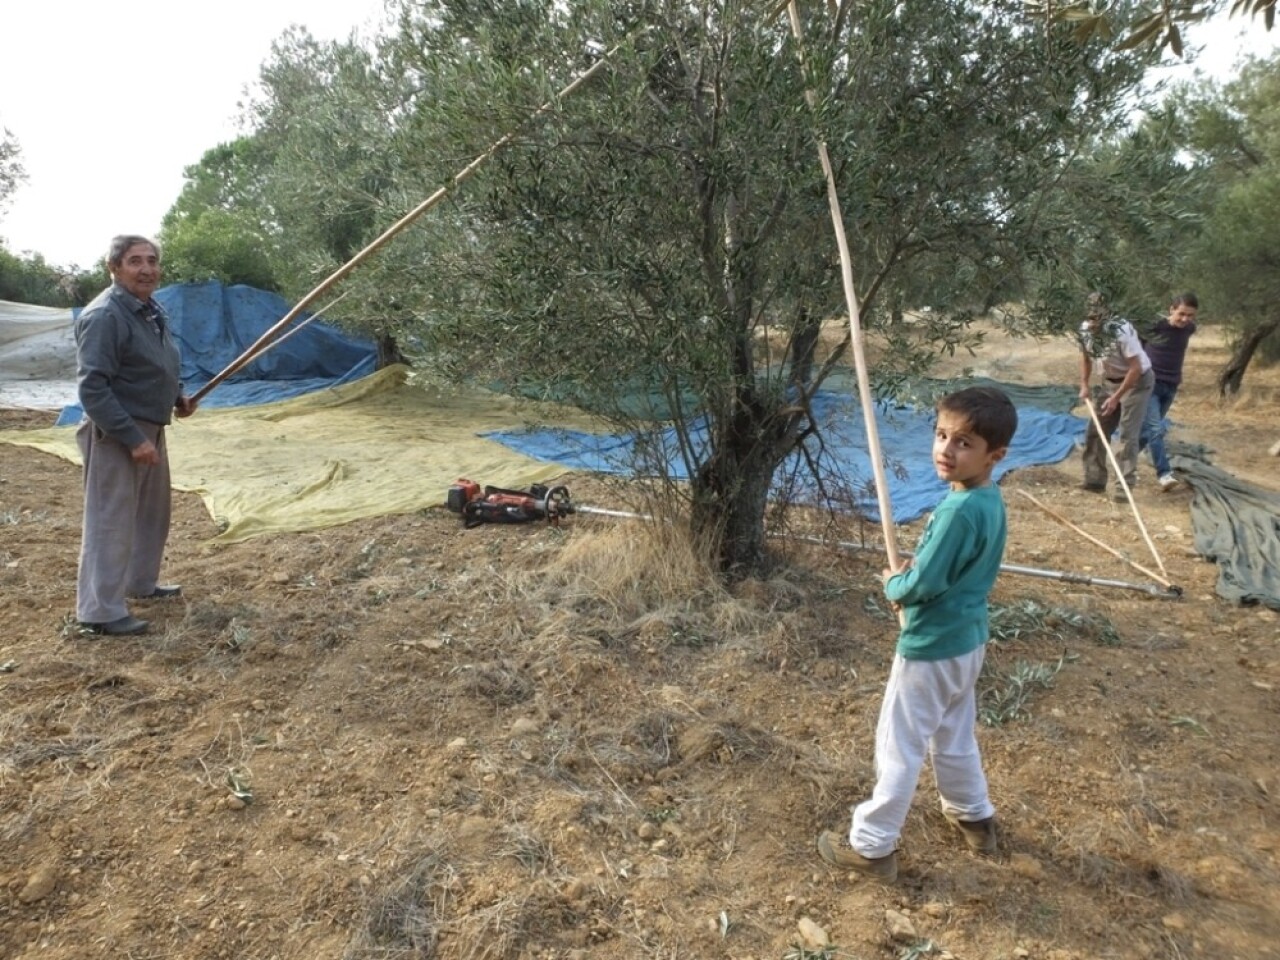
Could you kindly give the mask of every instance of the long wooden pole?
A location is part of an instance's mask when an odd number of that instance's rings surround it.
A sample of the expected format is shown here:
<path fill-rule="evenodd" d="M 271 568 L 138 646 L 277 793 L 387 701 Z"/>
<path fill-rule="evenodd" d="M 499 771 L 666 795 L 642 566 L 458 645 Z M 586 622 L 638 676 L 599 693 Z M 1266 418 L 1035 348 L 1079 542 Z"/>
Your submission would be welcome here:
<path fill-rule="evenodd" d="M 217 386 L 240 369 L 268 343 L 312 302 L 349 274 L 366 259 L 428 211 L 469 178 L 488 160 L 514 140 L 518 134 L 517 130 L 506 134 L 473 160 L 447 183 L 392 225 L 300 300 L 282 319 L 270 328 L 234 361 L 216 375 L 193 395 L 192 400 L 199 401 Z M 624 44 L 625 40 L 601 56 L 599 60 L 531 114 L 525 125 L 546 113 L 594 76 Z"/>
<path fill-rule="evenodd" d="M 1131 490 L 1124 476 L 1111 444 L 1110 437 L 1103 431 L 1099 417 L 1091 399 L 1086 397 L 1084 401 L 1108 459 L 1124 492 L 1142 535 L 1161 572 L 1167 577 L 1167 571 L 1150 536 L 1139 512 Z"/>
<path fill-rule="evenodd" d="M 1059 513 L 1055 511 L 1024 490 L 1020 489 L 1016 491 L 1057 521 L 1075 532 L 1084 538 L 1167 588 L 1173 589 L 1174 585 L 1167 579 L 1138 564 L 1119 551 L 1111 547 L 1076 525 Z"/>
<path fill-rule="evenodd" d="M 880 444 L 874 404 L 864 350 L 859 305 L 854 282 L 851 256 L 843 221 L 833 168 L 826 143 L 818 140 L 818 152 L 826 184 L 829 207 L 840 258 L 844 292 L 849 314 L 850 332 L 859 395 L 862 408 L 889 568 L 897 570 L 900 560 L 887 480 Z M 789 0 L 788 11 L 802 66 L 804 61 L 802 31 L 796 0 Z M 815 92 L 807 89 L 805 96 L 810 109 L 816 109 L 817 101 Z"/>
<path fill-rule="evenodd" d="M 1056 580 L 1069 583 L 1114 587 L 1138 591 L 1164 599 L 1176 599 L 1182 595 L 1181 588 L 1169 584 L 1163 592 L 1154 584 L 1141 584 L 1096 577 L 1084 574 L 1002 563 L 999 567 L 1000 572 Z M 784 534 L 769 534 L 774 537 L 826 546 L 831 546 L 850 551 L 868 552 L 880 549 L 876 546 L 846 541 L 831 541 L 815 536 Z M 909 552 L 904 551 L 904 555 L 911 556 Z"/>

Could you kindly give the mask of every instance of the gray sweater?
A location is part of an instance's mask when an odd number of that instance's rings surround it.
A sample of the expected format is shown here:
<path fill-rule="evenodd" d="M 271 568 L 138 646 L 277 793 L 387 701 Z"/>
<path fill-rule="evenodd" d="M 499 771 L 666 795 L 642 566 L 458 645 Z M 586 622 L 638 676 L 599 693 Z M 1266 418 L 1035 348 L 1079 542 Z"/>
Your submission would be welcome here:
<path fill-rule="evenodd" d="M 167 318 L 155 300 L 145 304 L 118 284 L 114 284 L 85 307 L 76 321 L 78 396 L 87 417 L 104 433 L 133 449 L 147 439 L 135 421 L 164 425 L 171 422 L 172 412 L 181 393 L 179 351 L 168 328 Z M 148 318 L 151 311 L 157 319 Z"/>

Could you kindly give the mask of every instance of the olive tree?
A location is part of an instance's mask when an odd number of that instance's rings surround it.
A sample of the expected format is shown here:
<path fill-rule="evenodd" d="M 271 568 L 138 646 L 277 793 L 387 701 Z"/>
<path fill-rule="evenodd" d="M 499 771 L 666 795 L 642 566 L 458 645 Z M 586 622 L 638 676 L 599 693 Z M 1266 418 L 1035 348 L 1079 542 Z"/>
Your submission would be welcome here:
<path fill-rule="evenodd" d="M 245 136 L 206 151 L 199 163 L 184 169 L 184 188 L 163 219 L 159 239 L 164 244 L 166 275 L 171 282 L 197 282 L 215 278 L 226 283 L 242 283 L 277 292 L 280 287 L 272 261 L 273 235 L 271 209 L 262 187 L 270 166 L 270 158 L 257 138 Z"/>
<path fill-rule="evenodd" d="M 390 61 L 381 59 L 376 44 L 367 46 L 358 40 L 320 41 L 298 26 L 278 37 L 260 71 L 257 89 L 247 100 L 242 118 L 246 133 L 234 141 L 212 148 L 187 172 L 183 192 L 167 214 L 162 229 L 170 275 L 180 279 L 218 278 L 274 290 L 296 301 L 353 256 L 380 228 L 380 220 L 403 211 L 406 200 L 390 175 L 398 155 L 393 143 L 398 113 L 407 97 Z M 383 363 L 403 359 L 396 340 L 398 307 L 395 292 L 359 277 L 349 284 L 341 303 L 324 310 L 325 318 L 375 337 Z"/>
<path fill-rule="evenodd" d="M 764 516 L 770 485 L 782 460 L 820 432 L 808 402 L 848 347 L 848 338 L 824 345 L 823 322 L 844 312 L 839 273 L 815 142 L 830 144 L 866 319 L 890 340 L 881 374 L 963 339 L 962 318 L 939 312 L 924 326 L 899 331 L 878 321 L 885 290 L 906 289 L 917 266 L 971 288 L 1005 282 L 1058 248 L 1042 206 L 1074 155 L 1118 120 L 1144 59 L 1036 22 L 1019 3 L 893 2 L 804 6 L 805 68 L 783 23 L 760 2 L 518 3 L 445 2 L 404 5 L 393 53 L 415 93 L 400 116 L 396 181 L 428 192 L 480 148 L 514 129 L 521 133 L 453 202 L 370 268 L 416 311 L 416 338 L 440 368 L 526 386 L 556 384 L 619 422 L 634 427 L 634 393 L 660 394 L 679 424 L 697 415 L 702 429 L 680 432 L 674 453 L 689 478 L 691 519 L 726 571 L 757 571 L 765 559 Z M 561 84 L 618 42 L 609 70 L 533 125 L 523 122 Z M 663 473 L 667 450 L 641 465 Z M 640 451 L 655 453 L 657 431 Z"/>

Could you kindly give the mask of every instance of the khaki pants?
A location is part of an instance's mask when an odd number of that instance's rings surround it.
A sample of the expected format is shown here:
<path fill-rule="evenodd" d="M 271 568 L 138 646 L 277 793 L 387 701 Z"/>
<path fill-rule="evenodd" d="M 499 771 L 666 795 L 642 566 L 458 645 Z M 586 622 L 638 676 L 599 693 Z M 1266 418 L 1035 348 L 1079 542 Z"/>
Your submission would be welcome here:
<path fill-rule="evenodd" d="M 152 594 L 157 585 L 171 518 L 170 474 L 163 426 L 139 421 L 138 425 L 159 451 L 160 463 L 154 466 L 135 464 L 126 445 L 104 435 L 87 419 L 78 428 L 77 439 L 84 463 L 84 510 L 77 590 L 77 620 L 88 623 L 106 623 L 128 615 L 126 597 Z"/>
<path fill-rule="evenodd" d="M 1119 408 L 1106 415 L 1100 412 L 1101 400 L 1115 390 L 1116 384 L 1108 383 L 1107 388 L 1094 390 L 1094 404 L 1103 433 L 1100 437 L 1090 418 L 1083 455 L 1085 485 L 1093 487 L 1105 488 L 1109 473 L 1109 461 L 1105 450 L 1112 435 L 1119 426 L 1120 447 L 1117 458 L 1122 474 L 1130 487 L 1136 486 L 1141 430 L 1154 385 L 1154 374 L 1149 369 L 1122 399 Z"/>

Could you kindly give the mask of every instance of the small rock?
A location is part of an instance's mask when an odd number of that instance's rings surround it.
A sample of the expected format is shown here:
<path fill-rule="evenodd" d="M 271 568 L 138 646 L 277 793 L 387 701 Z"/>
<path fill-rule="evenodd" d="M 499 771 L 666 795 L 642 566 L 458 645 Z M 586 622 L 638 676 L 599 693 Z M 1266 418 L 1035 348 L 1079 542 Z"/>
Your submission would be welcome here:
<path fill-rule="evenodd" d="M 1163 917 L 1161 923 L 1167 929 L 1178 932 L 1185 931 L 1188 927 L 1188 921 L 1182 914 L 1175 912 Z"/>
<path fill-rule="evenodd" d="M 658 826 L 651 821 L 645 821 L 638 828 L 637 833 L 640 838 L 647 841 L 656 839 L 661 834 Z"/>
<path fill-rule="evenodd" d="M 289 574 L 283 571 L 278 571 L 271 575 L 272 582 L 283 585 L 289 583 L 290 579 Z"/>
<path fill-rule="evenodd" d="M 465 737 L 458 737 L 447 744 L 446 749 L 452 752 L 456 752 L 466 749 L 468 743 Z"/>
<path fill-rule="evenodd" d="M 225 798 L 222 805 L 228 810 L 237 811 L 247 808 L 247 802 L 239 796 L 232 795 Z"/>
<path fill-rule="evenodd" d="M 514 735 L 526 735 L 538 733 L 540 729 L 540 724 L 535 719 L 524 717 L 516 719 L 511 726 L 511 733 Z"/>
<path fill-rule="evenodd" d="M 905 914 L 895 910 L 885 910 L 885 918 L 890 939 L 900 943 L 914 943 L 920 938 L 912 921 Z"/>
<path fill-rule="evenodd" d="M 31 875 L 18 895 L 19 900 L 26 905 L 40 901 L 53 892 L 57 883 L 57 877 L 56 868 L 51 864 L 40 865 Z"/>
<path fill-rule="evenodd" d="M 811 949 L 820 950 L 830 944 L 830 939 L 828 933 L 814 921 L 807 917 L 803 917 L 798 921 L 797 928 L 804 945 Z"/>

